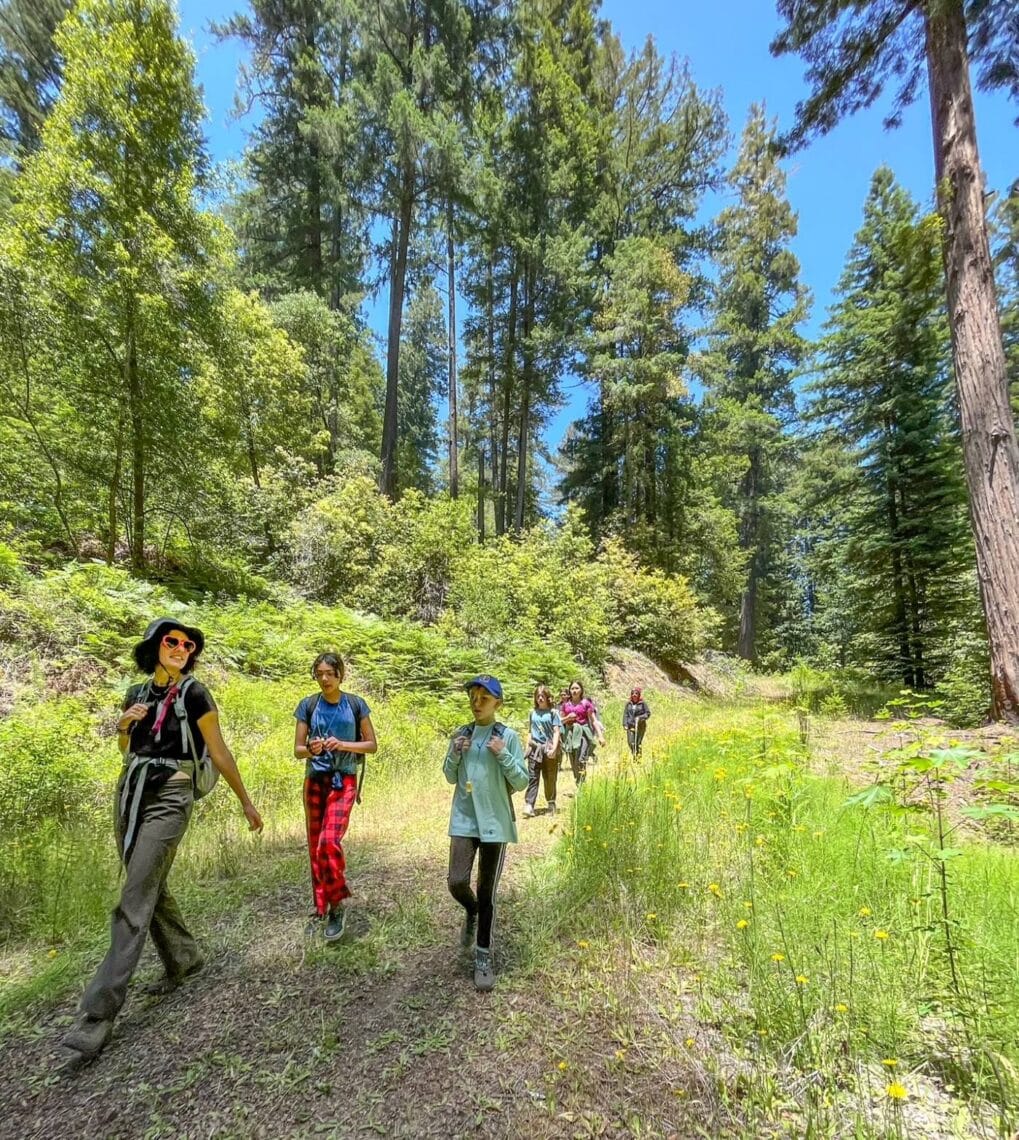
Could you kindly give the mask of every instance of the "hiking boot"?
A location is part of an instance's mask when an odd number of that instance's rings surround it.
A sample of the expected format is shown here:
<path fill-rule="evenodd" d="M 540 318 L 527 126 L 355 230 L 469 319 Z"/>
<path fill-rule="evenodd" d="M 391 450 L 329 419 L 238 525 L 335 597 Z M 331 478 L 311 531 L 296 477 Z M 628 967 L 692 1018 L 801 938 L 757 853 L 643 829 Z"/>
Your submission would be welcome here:
<path fill-rule="evenodd" d="M 97 1019 L 85 1016 L 62 1038 L 60 1044 L 67 1054 L 64 1063 L 67 1067 L 72 1068 L 92 1061 L 99 1055 L 111 1036 L 113 1028 L 113 1021 L 108 1019 Z"/>
<path fill-rule="evenodd" d="M 534 805 L 525 802 L 523 809 L 523 816 L 526 818 L 534 817 L 535 813 Z"/>
<path fill-rule="evenodd" d="M 554 817 L 556 814 L 556 800 L 550 800 L 547 804 L 547 814 Z"/>
<path fill-rule="evenodd" d="M 465 916 L 461 931 L 460 944 L 465 949 L 470 949 L 474 944 L 476 935 L 477 923 L 477 915 L 468 913 Z"/>
<path fill-rule="evenodd" d="M 324 931 L 324 939 L 328 942 L 337 941 L 341 939 L 345 933 L 346 915 L 346 909 L 341 907 L 331 910 L 328 915 Z"/>
<path fill-rule="evenodd" d="M 495 980 L 491 950 L 478 947 L 475 954 L 474 984 L 477 989 L 483 991 L 489 991 L 494 988 Z"/>
<path fill-rule="evenodd" d="M 151 996 L 163 996 L 173 992 L 188 979 L 200 972 L 205 964 L 204 959 L 200 958 L 182 972 L 168 973 L 161 978 L 143 987 L 144 992 Z"/>

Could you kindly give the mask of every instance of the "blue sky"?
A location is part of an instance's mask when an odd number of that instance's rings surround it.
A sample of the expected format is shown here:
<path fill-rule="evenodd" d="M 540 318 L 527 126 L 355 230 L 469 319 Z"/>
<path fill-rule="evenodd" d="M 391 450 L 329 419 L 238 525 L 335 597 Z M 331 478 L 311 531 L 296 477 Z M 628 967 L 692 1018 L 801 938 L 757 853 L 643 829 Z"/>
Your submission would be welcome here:
<path fill-rule="evenodd" d="M 787 163 L 789 199 L 799 214 L 799 233 L 793 245 L 815 303 L 805 333 L 816 334 L 859 221 L 873 170 L 886 163 L 917 200 L 930 205 L 933 189 L 933 155 L 927 99 L 925 93 L 906 113 L 903 125 L 892 133 L 884 131 L 880 105 L 841 124 L 826 138 L 817 140 Z M 688 59 L 693 77 L 700 87 L 721 89 L 735 145 L 751 102 L 762 101 L 783 128 L 791 124 L 795 103 L 804 96 L 803 65 L 796 57 L 771 58 L 768 47 L 778 25 L 772 0 L 715 0 L 710 4 L 679 3 L 675 0 L 603 0 L 601 11 L 629 50 L 638 48 L 652 34 L 662 52 Z M 180 0 L 181 31 L 194 44 L 209 117 L 207 131 L 213 156 L 217 161 L 239 156 L 245 142 L 245 123 L 229 121 L 241 56 L 235 44 L 216 45 L 205 30 L 208 23 L 245 7 L 230 0 Z M 1000 95 L 976 95 L 981 156 L 989 190 L 1004 191 L 1019 174 L 1019 129 L 1013 124 L 1019 109 Z M 567 423 L 584 409 L 578 388 L 567 385 L 568 404 L 550 426 L 549 439 L 559 439 Z M 374 313 L 384 313 L 384 295 L 368 316 L 374 327 L 382 327 Z"/>

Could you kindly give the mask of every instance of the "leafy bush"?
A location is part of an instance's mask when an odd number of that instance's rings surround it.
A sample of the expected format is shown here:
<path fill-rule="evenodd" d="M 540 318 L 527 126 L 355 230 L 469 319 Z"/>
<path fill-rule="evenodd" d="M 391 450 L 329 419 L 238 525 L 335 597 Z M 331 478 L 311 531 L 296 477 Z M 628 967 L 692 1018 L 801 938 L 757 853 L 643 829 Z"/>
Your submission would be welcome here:
<path fill-rule="evenodd" d="M 943 703 L 942 716 L 955 727 L 970 727 L 981 724 L 989 717 L 991 709 L 990 670 L 986 641 L 982 637 L 971 635 L 958 641 L 955 646 L 946 672 L 937 685 L 937 694 Z"/>

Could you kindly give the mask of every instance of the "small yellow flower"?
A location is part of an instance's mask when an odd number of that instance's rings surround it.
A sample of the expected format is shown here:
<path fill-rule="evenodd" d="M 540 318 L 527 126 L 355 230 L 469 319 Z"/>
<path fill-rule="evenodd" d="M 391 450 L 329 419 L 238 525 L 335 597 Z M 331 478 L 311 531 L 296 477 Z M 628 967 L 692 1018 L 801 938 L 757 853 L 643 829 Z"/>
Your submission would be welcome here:
<path fill-rule="evenodd" d="M 753 910 L 753 902 L 749 900 L 745 900 L 743 905 L 746 910 Z"/>
<path fill-rule="evenodd" d="M 809 982 L 809 978 L 802 974 L 798 974 L 795 978 L 795 982 L 799 985 L 807 985 Z"/>
<path fill-rule="evenodd" d="M 589 941 L 584 939 L 578 939 L 576 945 L 577 943 L 578 948 L 585 950 L 589 948 Z"/>
<path fill-rule="evenodd" d="M 727 770 L 723 767 L 717 767 L 714 771 L 714 779 L 720 782 L 725 780 L 727 776 Z"/>
<path fill-rule="evenodd" d="M 592 830 L 592 825 L 590 824 L 585 824 L 583 829 L 587 832 L 591 832 Z"/>
<path fill-rule="evenodd" d="M 748 828 L 748 824 L 744 822 L 737 822 L 735 826 L 737 833 L 742 835 Z"/>
<path fill-rule="evenodd" d="M 561 1060 L 558 1064 L 558 1069 L 563 1072 L 567 1071 L 569 1067 L 569 1063 L 565 1060 Z"/>
<path fill-rule="evenodd" d="M 743 930 L 749 927 L 749 921 L 744 918 L 739 920 L 736 924 L 736 929 Z"/>
<path fill-rule="evenodd" d="M 895 1100 L 903 1100 L 907 1098 L 909 1094 L 905 1087 L 900 1083 L 896 1082 L 892 1082 L 885 1089 L 886 1096 L 890 1099 Z"/>
<path fill-rule="evenodd" d="M 58 954 L 58 950 L 55 948 L 51 948 L 48 952 L 48 959 L 54 959 Z"/>
<path fill-rule="evenodd" d="M 757 1035 L 762 1038 L 768 1036 L 769 1032 L 766 1028 L 760 1028 L 756 1030 Z"/>
<path fill-rule="evenodd" d="M 833 1007 L 835 1012 L 841 1014 L 847 1013 L 849 1008 L 847 1004 L 842 1002 L 839 1002 Z"/>
<path fill-rule="evenodd" d="M 677 884 L 679 889 L 685 890 L 689 888 L 689 883 L 685 881 L 681 881 Z"/>
<path fill-rule="evenodd" d="M 874 930 L 874 937 L 879 940 L 883 941 L 887 940 L 890 936 L 888 931 L 882 929 Z"/>
<path fill-rule="evenodd" d="M 867 906 L 861 906 L 858 911 L 858 915 L 861 917 L 869 917 L 872 913 L 871 909 Z"/>
<path fill-rule="evenodd" d="M 617 1062 L 621 1062 L 625 1060 L 626 1054 L 626 1050 L 622 1048 L 616 1050 L 614 1055 Z"/>
<path fill-rule="evenodd" d="M 721 896 L 721 889 L 719 883 L 710 883 L 707 888 L 709 892 L 716 896 Z"/>
<path fill-rule="evenodd" d="M 790 878 L 794 878 L 798 876 L 798 871 L 792 868 L 788 868 L 786 871 L 787 876 Z"/>
<path fill-rule="evenodd" d="M 771 955 L 771 960 L 774 962 L 779 963 L 785 960 L 785 954 L 780 952 L 776 952 Z"/>
<path fill-rule="evenodd" d="M 896 1067 L 899 1063 L 897 1058 L 886 1058 L 882 1060 L 882 1065 L 891 1069 Z"/>
<path fill-rule="evenodd" d="M 755 846 L 761 847 L 765 845 L 766 841 L 766 837 L 762 834 L 758 834 L 755 839 Z"/>
<path fill-rule="evenodd" d="M 676 1088 L 672 1090 L 672 1095 L 678 1097 L 682 1097 L 686 1095 L 686 1090 L 680 1088 Z"/>
<path fill-rule="evenodd" d="M 685 1039 L 685 1046 L 688 1048 L 692 1048 L 695 1044 L 695 1040 L 692 1036 Z"/>
<path fill-rule="evenodd" d="M 674 805 L 674 812 L 678 812 L 681 811 L 683 806 L 681 802 L 677 800 Z"/>
<path fill-rule="evenodd" d="M 812 838 L 816 840 L 821 838 L 824 834 L 824 830 L 815 830 L 812 834 Z"/>

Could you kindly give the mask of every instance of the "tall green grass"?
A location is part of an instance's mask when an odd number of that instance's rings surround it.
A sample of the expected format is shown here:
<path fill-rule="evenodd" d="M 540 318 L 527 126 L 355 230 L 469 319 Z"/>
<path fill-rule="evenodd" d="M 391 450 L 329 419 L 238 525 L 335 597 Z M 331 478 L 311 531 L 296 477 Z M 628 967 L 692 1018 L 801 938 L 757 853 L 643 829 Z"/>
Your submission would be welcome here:
<path fill-rule="evenodd" d="M 577 801 L 573 828 L 556 856 L 564 913 L 581 916 L 580 929 L 619 931 L 692 961 L 707 976 L 705 1001 L 739 1047 L 780 1057 L 804 1073 L 820 1074 L 837 1086 L 867 1071 L 885 1071 L 892 1099 L 916 1069 L 998 1106 L 1003 1127 L 1015 1128 L 1019 1057 L 1019 855 L 1013 850 L 972 842 L 950 864 L 948 923 L 958 949 L 956 979 L 948 960 L 935 862 L 920 852 L 930 844 L 930 822 L 914 809 L 846 807 L 847 783 L 811 775 L 792 717 L 764 709 L 701 708 L 683 736 L 660 763 L 589 784 Z"/>

